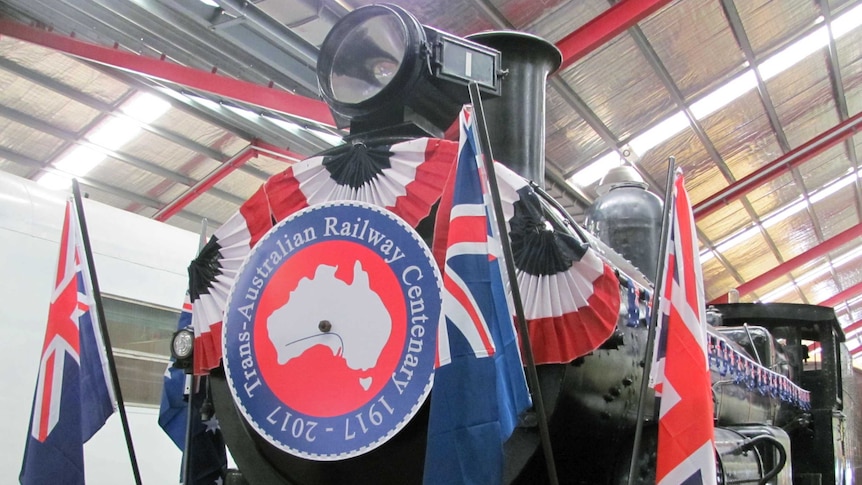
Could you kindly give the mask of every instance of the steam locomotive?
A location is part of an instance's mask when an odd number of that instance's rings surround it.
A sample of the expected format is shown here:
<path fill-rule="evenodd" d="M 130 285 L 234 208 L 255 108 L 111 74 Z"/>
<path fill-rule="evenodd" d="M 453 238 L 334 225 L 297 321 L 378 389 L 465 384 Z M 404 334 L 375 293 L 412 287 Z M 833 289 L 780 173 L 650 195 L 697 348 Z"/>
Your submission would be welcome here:
<path fill-rule="evenodd" d="M 409 13 L 395 6 L 375 5 L 355 10 L 335 26 L 322 47 L 318 68 L 321 90 L 340 125 L 351 128 L 347 144 L 319 155 L 328 163 L 350 173 L 357 157 L 423 136 L 440 139 L 465 101 L 467 81 L 481 85 L 494 157 L 526 179 L 543 180 L 545 81 L 560 64 L 560 53 L 549 43 L 524 33 L 484 33 L 462 39 L 419 24 Z M 709 307 L 709 358 L 715 402 L 717 483 L 851 484 L 862 467 L 854 374 L 842 331 L 832 309 L 808 305 L 774 304 L 726 304 Z M 569 362 L 538 365 L 538 383 L 548 416 L 556 466 L 562 484 L 627 484 L 646 356 L 648 300 L 656 273 L 661 204 L 639 184 L 630 180 L 617 183 L 588 210 L 587 225 L 595 235 L 581 229 L 535 185 L 548 219 L 556 221 L 554 230 L 581 241 L 598 253 L 618 278 L 621 303 L 612 335 L 591 351 Z M 239 401 L 225 369 L 245 368 L 245 362 L 226 353 L 224 366 L 213 369 L 210 378 L 212 400 L 228 446 L 240 470 L 229 473 L 227 483 L 280 484 L 421 484 L 428 423 L 428 404 L 422 405 L 393 435 L 374 443 L 367 451 L 345 455 L 310 456 L 278 447 L 260 426 L 249 422 L 246 406 Z M 528 412 L 505 445 L 505 483 L 539 484 L 548 482 L 536 417 Z M 654 483 L 656 424 L 652 417 L 654 396 L 648 393 L 643 445 L 635 458 L 638 484 Z M 266 419 L 312 441 L 325 433 L 278 407 Z M 391 403 L 381 399 L 369 414 L 357 414 L 353 432 L 361 431 L 392 408 Z M 432 239 L 434 206 L 415 227 L 426 243 Z M 821 357 L 818 363 L 808 361 L 811 344 L 818 346 Z M 245 392 L 256 392 L 259 381 L 247 380 Z"/>

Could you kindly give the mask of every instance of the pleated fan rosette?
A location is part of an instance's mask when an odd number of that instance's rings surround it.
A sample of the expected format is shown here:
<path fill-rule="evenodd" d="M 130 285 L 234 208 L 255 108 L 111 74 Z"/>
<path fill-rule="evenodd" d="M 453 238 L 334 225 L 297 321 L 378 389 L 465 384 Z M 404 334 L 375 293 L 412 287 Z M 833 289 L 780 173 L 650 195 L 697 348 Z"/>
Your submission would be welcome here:
<path fill-rule="evenodd" d="M 221 333 L 224 312 L 228 296 L 240 266 L 255 244 L 279 221 L 310 205 L 337 200 L 360 201 L 374 204 L 392 211 L 414 227 L 427 216 L 439 198 L 457 153 L 457 142 L 430 138 L 421 138 L 394 144 L 353 144 L 329 154 L 309 158 L 268 179 L 213 235 L 189 268 L 190 290 L 193 306 L 193 321 L 196 337 L 195 354 L 195 374 L 201 374 L 219 366 L 222 354 Z"/>
<path fill-rule="evenodd" d="M 619 282 L 613 268 L 598 255 L 556 209 L 541 199 L 529 182 L 499 163 L 494 163 L 503 211 L 512 248 L 518 283 L 536 364 L 566 363 L 595 350 L 612 335 L 617 324 L 620 306 Z M 445 242 L 448 229 L 446 222 L 451 205 L 444 193 L 437 216 L 433 251 L 438 263 L 445 254 Z"/>
<path fill-rule="evenodd" d="M 438 139 L 422 138 L 392 145 L 376 145 L 354 144 L 340 154 L 312 157 L 271 178 L 264 186 L 274 217 L 279 220 L 307 206 L 334 200 L 364 201 L 386 208 L 399 216 L 414 227 L 429 214 L 431 208 L 439 198 L 457 153 L 457 142 Z"/>

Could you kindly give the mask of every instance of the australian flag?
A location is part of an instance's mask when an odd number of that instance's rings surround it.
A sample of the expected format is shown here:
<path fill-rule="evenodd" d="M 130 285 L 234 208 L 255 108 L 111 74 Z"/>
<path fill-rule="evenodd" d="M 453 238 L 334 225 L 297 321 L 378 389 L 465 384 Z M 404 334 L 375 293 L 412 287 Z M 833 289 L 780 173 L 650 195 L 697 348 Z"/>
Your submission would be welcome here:
<path fill-rule="evenodd" d="M 707 341 L 703 281 L 691 204 L 685 189 L 682 172 L 677 170 L 671 203 L 671 224 L 667 246 L 664 280 L 659 308 L 661 318 L 655 364 L 654 382 L 657 396 L 660 396 L 659 410 L 656 484 L 661 485 L 700 485 L 717 483 L 714 444 L 713 405 L 707 355 Z"/>
<path fill-rule="evenodd" d="M 57 275 L 54 283 L 31 415 L 20 478 L 22 485 L 51 483 L 80 484 L 85 483 L 83 445 L 100 429 L 115 410 L 115 399 L 104 345 L 95 310 L 95 298 L 84 250 L 82 232 L 73 204 L 70 200 L 67 204 L 61 239 Z"/>
<path fill-rule="evenodd" d="M 207 400 L 206 385 L 206 377 L 193 377 L 192 382 L 192 426 L 190 440 L 191 453 L 188 459 L 190 474 L 188 485 L 203 485 L 222 484 L 227 466 L 226 452 L 223 439 L 217 418 L 211 411 L 204 415 L 201 410 Z M 185 451 L 185 442 L 189 405 L 185 387 L 187 374 L 181 369 L 173 367 L 172 362 L 165 371 L 158 423 L 180 450 Z M 178 323 L 178 330 L 188 327 L 192 320 L 192 305 L 187 294 Z"/>
<path fill-rule="evenodd" d="M 461 134 L 457 167 L 450 178 L 441 207 L 449 207 L 447 246 L 443 275 L 444 283 L 443 307 L 445 318 L 438 330 L 437 367 L 432 394 L 424 475 L 424 485 L 499 484 L 503 480 L 503 445 L 515 428 L 519 414 L 531 405 L 511 315 L 512 311 L 502 277 L 499 246 L 487 193 L 487 178 L 480 162 L 477 142 L 469 110 L 465 108 L 460 115 Z"/>

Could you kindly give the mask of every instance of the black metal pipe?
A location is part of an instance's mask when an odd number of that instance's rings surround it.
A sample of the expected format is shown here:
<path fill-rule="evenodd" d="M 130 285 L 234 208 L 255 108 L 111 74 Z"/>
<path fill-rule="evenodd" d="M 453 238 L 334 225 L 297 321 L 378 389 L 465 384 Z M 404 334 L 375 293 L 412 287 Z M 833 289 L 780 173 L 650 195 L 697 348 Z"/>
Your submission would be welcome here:
<path fill-rule="evenodd" d="M 87 267 L 91 280 L 95 310 L 108 362 L 108 368 L 115 397 L 133 474 L 136 485 L 141 485 L 141 476 L 132 440 L 114 357 L 101 297 L 101 293 L 95 270 L 95 266 L 85 218 L 79 184 L 77 180 L 73 179 L 72 186 L 75 210 L 76 210 L 81 233 L 84 256 L 87 261 Z"/>
<path fill-rule="evenodd" d="M 768 435 L 762 435 L 751 438 L 729 453 L 740 453 L 752 450 L 755 446 L 761 442 L 772 445 L 778 451 L 779 455 L 778 463 L 769 471 L 760 478 L 753 479 L 726 481 L 725 484 L 756 483 L 759 485 L 766 485 L 782 471 L 787 461 L 787 454 L 786 450 L 781 442 L 772 436 Z"/>
<path fill-rule="evenodd" d="M 496 159 L 520 175 L 544 188 L 545 140 L 545 106 L 547 77 L 559 67 L 562 60 L 561 53 L 554 45 L 539 37 L 521 32 L 507 31 L 473 33 L 468 39 L 500 51 L 502 55 L 502 66 L 505 76 L 502 85 L 502 95 L 497 98 L 491 98 L 483 101 L 493 153 Z"/>
<path fill-rule="evenodd" d="M 647 404 L 646 399 L 648 392 L 658 321 L 660 317 L 660 303 L 666 282 L 664 280 L 667 249 L 673 207 L 671 203 L 676 161 L 674 157 L 669 157 L 666 183 L 665 202 L 662 225 L 655 285 L 653 294 L 652 311 L 648 329 L 643 364 L 643 375 L 639 392 L 635 433 L 632 446 L 632 454 L 627 485 L 632 485 L 636 482 L 637 462 L 640 450 Z"/>
<path fill-rule="evenodd" d="M 489 132 L 478 85 L 474 82 L 469 85 L 481 153 L 488 178 L 488 184 L 501 243 L 508 278 L 522 344 L 522 352 L 533 403 L 536 410 L 539 430 L 549 478 L 551 485 L 559 485 L 551 442 L 547 416 L 541 391 L 537 370 L 522 302 L 509 238 L 504 236 L 506 227 L 493 161 L 493 150 L 490 146 Z"/>

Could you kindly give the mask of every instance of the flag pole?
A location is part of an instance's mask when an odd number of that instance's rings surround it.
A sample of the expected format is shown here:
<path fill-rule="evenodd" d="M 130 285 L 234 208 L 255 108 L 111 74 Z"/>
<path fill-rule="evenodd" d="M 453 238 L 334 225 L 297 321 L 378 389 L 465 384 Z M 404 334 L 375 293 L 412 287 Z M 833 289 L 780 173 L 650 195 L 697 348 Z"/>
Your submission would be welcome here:
<path fill-rule="evenodd" d="M 186 430 L 184 440 L 183 457 L 181 470 L 182 478 L 181 483 L 186 484 L 190 484 L 192 478 L 191 474 L 192 456 L 190 449 L 192 445 L 191 432 L 193 421 L 192 399 L 195 392 L 195 375 L 187 369 L 185 376 L 185 389 L 187 397 L 187 409 Z M 201 229 L 199 235 L 198 255 L 206 243 L 206 236 L 208 225 L 208 219 L 204 217 L 201 221 Z"/>
<path fill-rule="evenodd" d="M 514 305 L 527 371 L 527 376 L 536 410 L 541 442 L 550 484 L 555 485 L 559 484 L 550 438 L 547 416 L 539 384 L 537 370 L 530 340 L 514 266 L 514 260 L 509 240 L 493 163 L 493 156 L 478 84 L 474 81 L 469 83 L 469 93 L 474 110 L 473 114 L 478 132 L 479 151 L 482 156 L 488 178 L 490 192 L 497 224 Z"/>
<path fill-rule="evenodd" d="M 634 435 L 628 480 L 628 485 L 634 485 L 637 473 L 637 464 L 641 445 L 646 408 L 646 397 L 648 390 L 653 357 L 657 325 L 660 317 L 659 306 L 663 291 L 668 240 L 668 233 L 670 229 L 671 212 L 673 208 L 671 201 L 674 182 L 674 174 L 676 165 L 675 158 L 671 156 L 668 160 L 668 169 L 660 241 L 656 279 L 652 299 L 652 309 L 648 329 L 643 369 L 643 376 L 640 387 L 636 421 L 636 426 Z"/>
<path fill-rule="evenodd" d="M 93 292 L 94 304 L 107 357 L 109 371 L 121 421 L 136 485 L 141 485 L 141 479 L 124 405 L 114 358 L 103 307 L 88 234 L 79 185 L 77 180 L 73 178 L 72 183 L 73 197 L 82 239 L 82 244 L 87 262 Z"/>
<path fill-rule="evenodd" d="M 191 446 L 191 429 L 193 422 L 192 402 L 194 391 L 194 382 L 195 376 L 186 369 L 185 380 L 185 389 L 187 398 L 186 421 L 186 429 L 184 439 L 184 444 L 181 471 L 181 484 L 191 484 L 191 454 L 190 450 Z"/>

